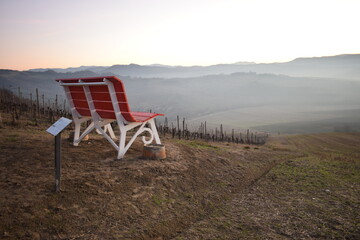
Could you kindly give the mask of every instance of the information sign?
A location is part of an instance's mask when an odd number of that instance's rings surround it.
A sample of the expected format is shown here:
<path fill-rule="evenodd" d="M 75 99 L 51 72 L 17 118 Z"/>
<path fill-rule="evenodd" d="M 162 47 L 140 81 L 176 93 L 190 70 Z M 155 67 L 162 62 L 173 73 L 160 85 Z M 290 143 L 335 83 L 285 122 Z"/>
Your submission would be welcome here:
<path fill-rule="evenodd" d="M 46 130 L 46 131 L 54 136 L 56 136 L 72 122 L 72 120 L 62 117 Z"/>
<path fill-rule="evenodd" d="M 72 120 L 62 117 L 46 130 L 48 133 L 52 134 L 55 138 L 55 191 L 58 192 L 60 191 L 61 181 L 61 133 L 72 121 Z"/>

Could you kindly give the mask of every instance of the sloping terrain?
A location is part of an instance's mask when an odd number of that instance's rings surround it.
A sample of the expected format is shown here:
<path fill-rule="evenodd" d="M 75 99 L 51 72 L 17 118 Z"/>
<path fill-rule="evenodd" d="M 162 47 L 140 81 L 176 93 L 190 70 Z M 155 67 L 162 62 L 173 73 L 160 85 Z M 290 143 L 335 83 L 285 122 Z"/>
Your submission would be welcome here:
<path fill-rule="evenodd" d="M 237 194 L 206 219 L 198 222 L 176 239 L 360 239 L 360 133 L 331 133 L 326 134 L 300 135 L 290 136 L 278 141 L 271 143 L 276 151 L 296 150 L 304 155 L 297 158 L 289 159 L 277 165 L 255 183 Z"/>
<path fill-rule="evenodd" d="M 81 143 L 79 147 L 73 147 L 67 139 L 68 131 L 63 134 L 62 192 L 54 193 L 53 137 L 45 132 L 46 127 L 38 127 L 23 123 L 21 127 L 3 126 L 0 131 L 0 239 L 202 239 L 275 238 L 342 237 L 351 238 L 359 236 L 359 219 L 357 214 L 359 209 L 359 134 L 308 135 L 303 137 L 276 137 L 264 146 L 250 146 L 233 144 L 175 140 L 163 137 L 168 156 L 166 160 L 141 160 L 142 142 L 136 142 L 123 160 L 115 160 L 116 152 L 106 140 L 95 134 L 91 135 L 89 141 Z"/>
<path fill-rule="evenodd" d="M 89 142 L 84 142 L 78 147 L 73 147 L 64 136 L 63 145 L 62 191 L 59 195 L 54 192 L 53 137 L 40 128 L 28 126 L 21 128 L 1 128 L 0 177 L 0 213 L 1 218 L 0 229 L 1 237 L 28 239 L 37 238 L 47 238 L 120 239 L 149 239 L 153 237 L 171 238 L 188 228 L 195 222 L 207 216 L 226 200 L 231 199 L 233 194 L 257 179 L 276 163 L 290 157 L 291 153 L 285 152 L 278 153 L 266 147 L 244 147 L 244 145 L 220 144 L 164 139 L 168 158 L 162 161 L 140 160 L 142 145 L 139 141 L 132 147 L 125 160 L 115 160 L 116 153 L 110 144 L 97 135 L 91 135 Z"/>

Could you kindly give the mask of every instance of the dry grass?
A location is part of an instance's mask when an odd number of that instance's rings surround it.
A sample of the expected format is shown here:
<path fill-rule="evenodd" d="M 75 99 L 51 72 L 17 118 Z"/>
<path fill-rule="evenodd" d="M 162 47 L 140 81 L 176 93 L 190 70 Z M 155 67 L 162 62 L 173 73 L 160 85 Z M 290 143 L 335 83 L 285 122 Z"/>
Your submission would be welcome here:
<path fill-rule="evenodd" d="M 360 233 L 360 157 L 360 134 L 352 134 L 331 133 L 327 134 L 301 135 L 275 139 L 267 146 L 275 151 L 282 152 L 286 149 L 299 152 L 301 156 L 292 159 L 288 159 L 277 165 L 255 184 L 243 191 L 222 207 L 220 211 L 209 218 L 194 225 L 187 233 L 183 234 L 182 239 L 191 239 L 195 237 L 201 239 L 325 239 L 360 239 Z"/>
<path fill-rule="evenodd" d="M 359 178 L 360 134 L 329 134 L 296 136 L 275 138 L 262 147 L 249 147 L 245 145 L 198 142 L 186 142 L 164 138 L 168 159 L 159 161 L 140 159 L 142 144 L 137 141 L 124 160 L 115 160 L 116 152 L 106 140 L 97 135 L 90 135 L 90 142 L 82 142 L 79 147 L 73 147 L 66 139 L 68 132 L 63 133 L 62 193 L 54 194 L 53 163 L 53 137 L 45 132 L 46 127 L 20 124 L 21 128 L 3 126 L 0 131 L 0 239 L 218 239 L 265 239 L 343 238 L 352 239 L 359 238 L 359 202 L 360 182 Z"/>

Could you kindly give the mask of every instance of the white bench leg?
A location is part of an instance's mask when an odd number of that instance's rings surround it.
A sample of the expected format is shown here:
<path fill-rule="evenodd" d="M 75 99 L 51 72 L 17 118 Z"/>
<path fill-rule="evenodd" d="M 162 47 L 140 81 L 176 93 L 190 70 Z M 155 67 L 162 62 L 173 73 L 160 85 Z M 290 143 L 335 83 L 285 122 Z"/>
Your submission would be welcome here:
<path fill-rule="evenodd" d="M 75 118 L 73 118 L 73 119 L 75 126 L 74 136 L 73 143 L 74 146 L 78 146 L 82 139 L 91 132 L 94 128 L 94 122 L 90 122 L 92 123 L 81 133 L 81 127 L 82 123 L 83 123 L 89 120 L 88 118 L 81 119 Z"/>
<path fill-rule="evenodd" d="M 125 147 L 126 136 L 126 132 L 127 131 L 123 130 L 120 132 L 119 147 L 117 159 L 122 159 L 124 156 L 126 152 Z"/>
<path fill-rule="evenodd" d="M 111 138 L 115 140 L 117 140 L 117 139 L 112 128 L 110 123 L 106 125 L 105 128 L 107 128 L 108 131 Z"/>
<path fill-rule="evenodd" d="M 79 141 L 78 141 L 80 136 L 81 122 L 79 121 L 74 120 L 75 126 L 74 136 L 73 143 L 74 146 L 78 146 L 79 145 Z"/>
<path fill-rule="evenodd" d="M 118 159 L 122 159 L 127 151 L 135 140 L 138 135 L 145 131 L 150 131 L 151 135 L 151 139 L 149 141 L 150 143 L 154 139 L 157 144 L 161 144 L 161 143 L 156 127 L 154 119 L 152 119 L 147 122 L 142 123 L 140 127 L 137 131 L 132 137 L 126 145 L 126 136 L 127 132 L 126 127 L 120 125 L 120 135 L 117 160 Z M 145 127 L 146 123 L 150 125 L 150 129 Z M 133 129 L 133 127 L 139 126 L 138 124 L 134 126 L 129 128 L 128 129 L 128 130 Z M 144 136 L 143 138 L 143 142 L 146 143 L 146 141 L 144 141 Z M 110 130 L 108 128 L 109 132 L 110 134 Z"/>
<path fill-rule="evenodd" d="M 112 128 L 110 123 L 106 125 L 103 127 L 104 132 L 106 133 L 108 131 L 110 135 L 110 136 L 112 139 L 117 140 L 117 139 Z M 96 131 L 98 134 L 102 134 L 97 128 Z"/>
<path fill-rule="evenodd" d="M 155 140 L 156 144 L 161 144 L 161 143 L 156 127 L 155 123 L 154 118 L 150 120 L 149 121 L 150 127 L 153 133 Z"/>

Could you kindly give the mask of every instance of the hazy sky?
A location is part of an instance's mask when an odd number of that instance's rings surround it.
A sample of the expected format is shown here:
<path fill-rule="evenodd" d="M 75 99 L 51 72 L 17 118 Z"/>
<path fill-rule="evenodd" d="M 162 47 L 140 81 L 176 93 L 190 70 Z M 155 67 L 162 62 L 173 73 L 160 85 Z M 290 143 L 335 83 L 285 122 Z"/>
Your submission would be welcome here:
<path fill-rule="evenodd" d="M 106 65 L 135 63 L 143 65 L 157 63 L 173 65 L 208 65 L 220 63 L 231 63 L 240 61 L 273 62 L 289 61 L 297 57 L 326 56 L 348 53 L 360 53 L 360 33 L 359 29 L 360 17 L 360 0 L 239 0 L 235 1 L 227 0 L 97 0 L 0 0 L 0 68 L 23 70 L 32 68 L 49 67 L 65 67 L 85 65 Z"/>

